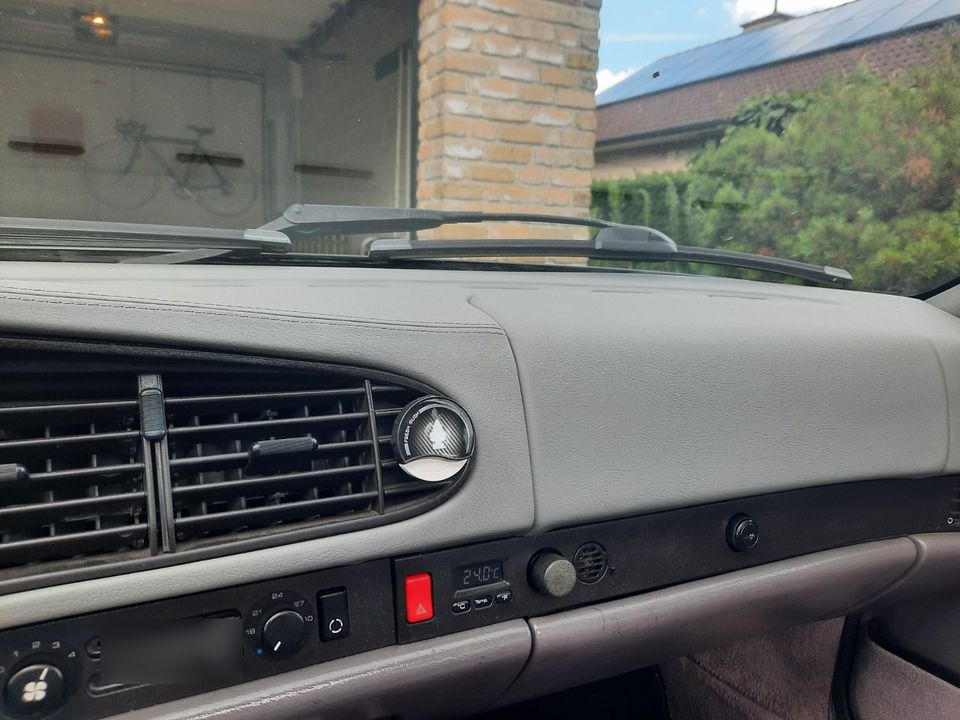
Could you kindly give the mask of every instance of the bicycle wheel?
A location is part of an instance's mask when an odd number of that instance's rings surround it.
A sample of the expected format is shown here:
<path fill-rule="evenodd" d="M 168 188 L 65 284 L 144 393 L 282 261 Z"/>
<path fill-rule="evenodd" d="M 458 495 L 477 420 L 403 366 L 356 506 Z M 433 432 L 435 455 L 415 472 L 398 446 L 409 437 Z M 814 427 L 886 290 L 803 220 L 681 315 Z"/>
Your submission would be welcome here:
<path fill-rule="evenodd" d="M 93 195 L 105 205 L 117 208 L 134 208 L 142 206 L 155 196 L 159 181 L 158 175 L 147 158 L 142 155 L 134 142 L 122 139 L 115 139 L 97 146 L 88 156 L 84 165 L 84 171 L 88 187 Z"/>
<path fill-rule="evenodd" d="M 209 166 L 197 169 L 187 180 L 182 180 L 175 185 L 174 191 L 178 196 L 192 200 L 209 212 L 220 217 L 231 217 L 241 215 L 251 209 L 258 197 L 258 187 L 255 173 L 249 168 L 219 167 L 215 170 Z"/>

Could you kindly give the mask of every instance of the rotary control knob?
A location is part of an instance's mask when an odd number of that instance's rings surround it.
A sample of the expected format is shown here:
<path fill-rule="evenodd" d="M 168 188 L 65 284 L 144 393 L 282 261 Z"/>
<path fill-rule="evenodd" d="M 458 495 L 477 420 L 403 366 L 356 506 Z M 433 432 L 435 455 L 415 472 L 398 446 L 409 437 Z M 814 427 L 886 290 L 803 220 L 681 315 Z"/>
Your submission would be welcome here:
<path fill-rule="evenodd" d="M 303 645 L 305 640 L 307 625 L 302 615 L 294 610 L 282 610 L 270 616 L 264 623 L 262 633 L 262 646 L 265 655 L 276 659 L 289 657 L 298 651 Z"/>
<path fill-rule="evenodd" d="M 244 632 L 248 645 L 255 655 L 269 660 L 281 660 L 291 657 L 306 645 L 316 621 L 312 607 L 302 595 L 289 591 L 277 591 L 261 599 L 251 607 L 246 616 Z"/>
<path fill-rule="evenodd" d="M 530 565 L 529 572 L 529 580 L 534 589 L 542 594 L 557 598 L 565 597 L 573 590 L 577 582 L 576 569 L 570 561 L 558 553 L 551 551 L 544 551 L 535 556 Z"/>
<path fill-rule="evenodd" d="M 29 718 L 49 714 L 60 706 L 64 697 L 66 685 L 64 675 L 57 666 L 44 662 L 38 662 L 19 669 L 7 680 L 4 690 L 4 707 L 9 714 L 15 717 Z"/>

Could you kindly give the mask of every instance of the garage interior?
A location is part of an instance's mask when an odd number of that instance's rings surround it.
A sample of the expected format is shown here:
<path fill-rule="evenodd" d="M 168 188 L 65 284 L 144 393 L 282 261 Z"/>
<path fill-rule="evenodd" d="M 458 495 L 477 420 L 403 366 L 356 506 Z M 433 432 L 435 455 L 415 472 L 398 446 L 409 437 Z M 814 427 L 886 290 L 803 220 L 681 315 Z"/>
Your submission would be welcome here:
<path fill-rule="evenodd" d="M 1 0 L 0 11 L 0 132 L 3 169 L 0 173 L 0 215 L 242 228 L 261 226 L 294 202 L 402 206 L 413 204 L 415 165 L 417 0 L 230 0 L 229 9 L 216 0 L 119 0 L 93 5 L 58 0 L 36 3 Z"/>

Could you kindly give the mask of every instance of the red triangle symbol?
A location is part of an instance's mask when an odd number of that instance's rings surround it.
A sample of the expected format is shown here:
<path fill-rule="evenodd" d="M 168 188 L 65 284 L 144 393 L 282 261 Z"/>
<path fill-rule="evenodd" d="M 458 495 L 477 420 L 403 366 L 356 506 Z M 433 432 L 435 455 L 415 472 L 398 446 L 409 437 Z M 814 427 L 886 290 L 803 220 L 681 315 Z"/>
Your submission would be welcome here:
<path fill-rule="evenodd" d="M 415 614 L 418 616 L 423 615 L 427 612 L 422 603 L 419 603 Z"/>

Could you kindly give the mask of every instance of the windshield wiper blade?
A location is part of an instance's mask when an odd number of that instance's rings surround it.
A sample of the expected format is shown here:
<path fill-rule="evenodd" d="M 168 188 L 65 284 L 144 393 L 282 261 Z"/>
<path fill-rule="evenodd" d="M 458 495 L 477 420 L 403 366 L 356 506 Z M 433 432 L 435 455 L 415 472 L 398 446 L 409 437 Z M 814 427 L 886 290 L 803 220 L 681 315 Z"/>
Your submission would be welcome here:
<path fill-rule="evenodd" d="M 448 225 L 489 222 L 518 222 L 594 228 L 598 230 L 592 241 L 426 241 L 384 238 L 371 240 L 367 258 L 385 260 L 454 258 L 461 257 L 525 257 L 560 256 L 642 262 L 660 262 L 675 261 L 727 266 L 768 272 L 828 285 L 845 286 L 854 280 L 847 270 L 793 260 L 727 250 L 678 245 L 663 232 L 650 227 L 622 224 L 594 218 L 544 214 L 468 212 L 399 208 L 321 205 L 291 205 L 281 217 L 263 226 L 260 230 L 279 231 L 292 238 L 322 235 L 349 235 L 406 232 L 433 229 Z"/>
<path fill-rule="evenodd" d="M 237 251 L 270 252 L 285 252 L 291 247 L 290 238 L 281 233 L 262 230 L 241 230 L 130 223 L 48 219 L 0 217 L 0 248 L 77 248 L 86 250 L 123 251 L 164 251 L 173 253 L 202 250 L 221 254 Z"/>
<path fill-rule="evenodd" d="M 641 243 L 668 250 L 676 244 L 662 232 L 648 227 L 622 224 L 594 218 L 547 214 L 445 211 L 405 208 L 297 204 L 289 207 L 282 216 L 262 226 L 261 230 L 281 232 L 291 238 L 321 235 L 355 235 L 410 232 L 433 229 L 448 225 L 494 222 L 516 222 L 598 228 L 597 238 L 608 244 L 620 242 Z"/>
<path fill-rule="evenodd" d="M 797 278 L 820 284 L 845 286 L 854 280 L 849 272 L 840 268 L 817 265 L 799 261 L 736 251 L 690 246 L 660 246 L 650 243 L 636 243 L 628 239 L 620 241 L 605 241 L 599 232 L 593 241 L 422 241 L 412 242 L 406 239 L 379 239 L 372 242 L 369 249 L 369 257 L 389 260 L 485 257 L 584 257 L 592 259 L 643 262 L 687 262 L 750 269 Z"/>

